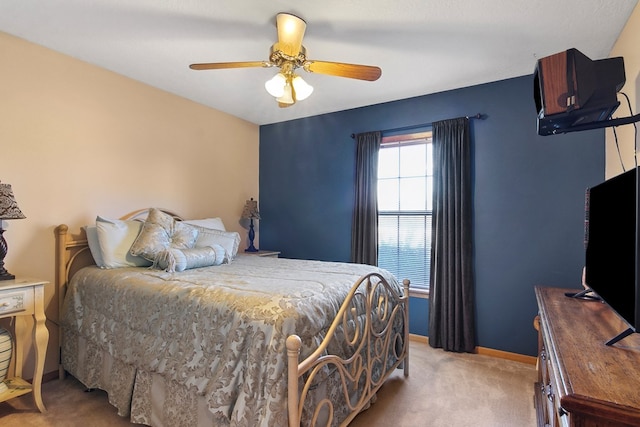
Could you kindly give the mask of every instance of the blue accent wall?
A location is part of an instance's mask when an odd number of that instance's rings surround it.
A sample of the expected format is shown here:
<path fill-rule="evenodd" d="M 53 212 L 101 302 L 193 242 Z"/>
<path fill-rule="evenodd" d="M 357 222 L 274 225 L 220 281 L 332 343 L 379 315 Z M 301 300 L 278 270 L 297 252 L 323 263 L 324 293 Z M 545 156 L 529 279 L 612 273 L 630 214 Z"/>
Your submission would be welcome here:
<path fill-rule="evenodd" d="M 537 135 L 532 75 L 502 81 L 260 127 L 260 247 L 280 251 L 283 257 L 348 262 L 350 257 L 351 222 L 354 188 L 355 143 L 351 133 L 398 128 L 480 113 L 487 117 L 483 120 L 472 120 L 474 208 L 474 261 L 476 300 L 477 346 L 534 356 L 537 352 L 537 336 L 532 324 L 537 308 L 534 285 L 579 288 L 584 254 L 584 193 L 586 188 L 604 180 L 604 129 L 542 137 Z M 415 334 L 428 335 L 428 300 L 411 298 L 410 331 Z"/>

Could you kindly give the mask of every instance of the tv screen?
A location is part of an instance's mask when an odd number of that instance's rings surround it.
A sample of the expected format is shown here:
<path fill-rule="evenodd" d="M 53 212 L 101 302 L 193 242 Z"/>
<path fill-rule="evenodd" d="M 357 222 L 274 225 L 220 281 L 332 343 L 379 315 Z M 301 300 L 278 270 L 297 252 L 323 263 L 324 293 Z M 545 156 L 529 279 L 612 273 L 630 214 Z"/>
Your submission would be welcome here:
<path fill-rule="evenodd" d="M 637 195 L 637 168 L 634 168 L 587 190 L 585 205 L 586 209 L 585 226 L 585 283 L 592 290 L 630 325 L 630 329 L 606 344 L 610 345 L 636 331 L 640 325 L 638 318 L 640 311 L 640 305 L 638 301 L 638 280 L 636 272 L 638 225 L 636 212 L 638 200 Z"/>

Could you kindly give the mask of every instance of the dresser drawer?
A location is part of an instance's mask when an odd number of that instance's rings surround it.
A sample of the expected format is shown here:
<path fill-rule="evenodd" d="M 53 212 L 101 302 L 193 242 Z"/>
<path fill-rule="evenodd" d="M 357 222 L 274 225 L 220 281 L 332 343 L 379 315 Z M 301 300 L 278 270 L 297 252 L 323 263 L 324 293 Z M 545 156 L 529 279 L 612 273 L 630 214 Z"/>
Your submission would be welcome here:
<path fill-rule="evenodd" d="M 0 292 L 0 318 L 9 315 L 13 315 L 17 313 L 23 313 L 27 314 L 33 311 L 33 289 L 11 289 Z"/>

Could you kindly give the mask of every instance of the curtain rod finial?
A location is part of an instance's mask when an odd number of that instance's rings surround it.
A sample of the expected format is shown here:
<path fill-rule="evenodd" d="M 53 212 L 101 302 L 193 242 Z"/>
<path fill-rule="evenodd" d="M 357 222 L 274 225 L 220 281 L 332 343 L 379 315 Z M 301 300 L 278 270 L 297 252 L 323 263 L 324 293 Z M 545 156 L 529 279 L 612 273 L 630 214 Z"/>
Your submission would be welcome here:
<path fill-rule="evenodd" d="M 487 116 L 483 114 L 479 113 L 475 114 L 477 115 L 471 116 L 467 116 L 468 119 L 477 119 L 484 120 Z"/>

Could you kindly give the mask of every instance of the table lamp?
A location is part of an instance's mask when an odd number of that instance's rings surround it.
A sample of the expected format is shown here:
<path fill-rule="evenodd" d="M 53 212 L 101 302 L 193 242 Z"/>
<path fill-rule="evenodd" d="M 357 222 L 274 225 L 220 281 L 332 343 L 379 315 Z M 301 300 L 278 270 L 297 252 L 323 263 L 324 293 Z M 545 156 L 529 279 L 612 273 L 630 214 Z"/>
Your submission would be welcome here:
<path fill-rule="evenodd" d="M 8 247 L 6 241 L 3 236 L 4 231 L 3 226 L 3 220 L 18 219 L 22 219 L 26 218 L 19 208 L 17 204 L 10 184 L 6 184 L 0 183 L 0 280 L 10 280 L 15 279 L 15 276 L 9 273 L 4 267 L 4 260 L 7 254 Z"/>
<path fill-rule="evenodd" d="M 255 248 L 253 243 L 255 236 L 253 220 L 256 219 L 260 219 L 260 215 L 258 209 L 257 201 L 252 198 L 249 200 L 247 200 L 244 206 L 241 218 L 250 220 L 250 227 L 248 236 L 250 245 L 244 252 L 258 252 L 259 250 Z"/>

